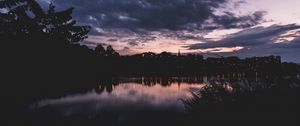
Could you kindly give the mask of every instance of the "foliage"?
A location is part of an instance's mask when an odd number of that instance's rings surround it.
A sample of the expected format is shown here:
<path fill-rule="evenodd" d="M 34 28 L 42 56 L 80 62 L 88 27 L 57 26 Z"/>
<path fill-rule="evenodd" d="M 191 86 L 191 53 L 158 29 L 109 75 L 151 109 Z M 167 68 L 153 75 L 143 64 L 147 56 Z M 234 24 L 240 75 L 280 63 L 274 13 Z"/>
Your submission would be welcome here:
<path fill-rule="evenodd" d="M 33 41 L 40 40 L 53 40 L 66 42 L 71 43 L 77 43 L 87 37 L 86 34 L 89 32 L 90 28 L 89 26 L 76 26 L 76 21 L 73 20 L 71 15 L 73 11 L 73 7 L 66 10 L 57 12 L 54 5 L 52 4 L 49 5 L 49 9 L 47 13 L 44 12 L 41 7 L 36 1 L 32 0 L 2 0 L 0 3 L 0 9 L 8 11 L 6 12 L 0 12 L 0 24 L 1 28 L 0 33 L 1 40 L 29 40 Z"/>
<path fill-rule="evenodd" d="M 115 57 L 119 56 L 119 53 L 115 51 L 111 45 L 107 46 L 105 51 L 105 48 L 100 44 L 98 45 L 97 46 L 94 50 L 97 56 L 102 56 L 111 57 Z"/>
<path fill-rule="evenodd" d="M 263 82 L 267 84 L 262 85 L 257 81 L 251 82 L 241 85 L 234 83 L 229 85 L 225 83 L 218 84 L 214 83 L 206 86 L 197 93 L 192 93 L 193 97 L 189 99 L 182 100 L 188 113 L 196 120 L 199 119 L 203 119 L 202 123 L 215 124 L 222 124 L 222 121 L 230 121 L 231 124 L 238 124 L 245 121 L 260 122 L 261 123 L 266 122 L 270 123 L 281 122 L 289 123 L 288 122 L 291 118 L 295 118 L 292 113 L 296 113 L 299 112 L 299 100 L 300 82 L 299 78 L 282 76 L 276 77 L 274 76 Z M 274 121 L 275 117 L 281 120 Z"/>

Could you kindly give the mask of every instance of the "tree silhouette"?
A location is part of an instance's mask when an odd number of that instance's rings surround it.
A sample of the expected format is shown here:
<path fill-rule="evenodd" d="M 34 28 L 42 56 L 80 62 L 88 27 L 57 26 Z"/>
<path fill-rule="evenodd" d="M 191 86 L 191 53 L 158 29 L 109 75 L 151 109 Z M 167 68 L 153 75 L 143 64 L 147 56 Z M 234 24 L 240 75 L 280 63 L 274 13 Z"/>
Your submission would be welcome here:
<path fill-rule="evenodd" d="M 15 5 L 25 2 L 25 0 L 1 0 L 0 3 L 0 8 L 9 8 L 13 6 L 17 6 Z"/>
<path fill-rule="evenodd" d="M 72 15 L 73 9 L 74 8 L 70 8 L 64 11 L 59 12 L 55 12 L 55 6 L 52 4 L 50 4 L 49 7 L 50 8 L 47 15 L 45 19 L 41 19 L 44 21 L 44 25 L 46 26 L 44 29 L 44 31 L 50 35 L 50 38 L 54 38 L 58 40 L 63 40 L 69 42 L 78 42 L 86 38 L 87 37 L 86 35 L 89 31 L 90 27 L 88 26 L 75 26 L 76 22 L 77 21 L 72 20 L 71 13 Z"/>
<path fill-rule="evenodd" d="M 18 73 L 23 72 L 22 77 L 38 76 L 45 79 L 47 75 L 56 75 L 57 78 L 62 76 L 67 77 L 79 76 L 79 73 L 92 73 L 89 67 L 91 63 L 95 63 L 95 58 L 91 49 L 86 46 L 79 45 L 79 42 L 86 38 L 91 26 L 81 26 L 77 25 L 75 20 L 73 20 L 71 15 L 73 11 L 73 7 L 62 11 L 56 11 L 55 6 L 51 3 L 48 9 L 43 10 L 43 8 L 34 0 L 0 0 L 0 30 L 1 50 L 4 55 L 2 60 L 9 67 L 4 71 Z M 28 71 L 32 72 L 29 75 Z"/>
<path fill-rule="evenodd" d="M 105 56 L 106 55 L 106 51 L 104 47 L 100 44 L 96 46 L 98 47 L 95 48 L 95 52 L 97 56 Z"/>
<path fill-rule="evenodd" d="M 66 10 L 57 12 L 55 10 L 55 6 L 52 4 L 49 5 L 48 13 L 45 13 L 41 7 L 36 1 L 32 0 L 2 0 L 0 3 L 0 9 L 6 10 L 0 13 L 0 24 L 1 28 L 0 33 L 1 39 L 6 40 L 11 40 L 17 38 L 21 40 L 29 40 L 33 41 L 40 40 L 50 40 L 63 41 L 69 43 L 76 43 L 86 38 L 86 34 L 89 32 L 90 28 L 89 26 L 76 26 L 76 21 L 73 20 L 71 15 L 74 8 L 70 8 Z"/>
<path fill-rule="evenodd" d="M 119 53 L 116 52 L 110 44 L 109 46 L 107 46 L 106 52 L 106 56 L 113 57 L 115 56 L 119 56 Z"/>

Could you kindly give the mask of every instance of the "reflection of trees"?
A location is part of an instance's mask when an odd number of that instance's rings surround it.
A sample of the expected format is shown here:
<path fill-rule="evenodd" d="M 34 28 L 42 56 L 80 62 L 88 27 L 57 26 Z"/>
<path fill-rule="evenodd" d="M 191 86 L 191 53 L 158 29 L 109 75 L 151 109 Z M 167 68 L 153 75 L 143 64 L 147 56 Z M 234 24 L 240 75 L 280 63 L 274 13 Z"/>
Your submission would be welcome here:
<path fill-rule="evenodd" d="M 113 87 L 117 86 L 119 84 L 116 80 L 112 79 L 102 79 L 98 87 L 94 89 L 96 90 L 95 91 L 101 94 L 104 90 L 105 91 L 109 93 L 111 93 L 113 91 Z"/>
<path fill-rule="evenodd" d="M 169 87 L 173 84 L 175 84 L 179 85 L 183 83 L 188 84 L 204 84 L 221 85 L 225 84 L 233 87 L 250 89 L 258 87 L 268 87 L 273 85 L 278 82 L 279 76 L 271 74 L 272 75 L 266 74 L 259 74 L 260 76 L 255 75 L 255 77 L 252 76 L 254 75 L 249 75 L 245 73 L 234 73 L 230 74 L 226 73 L 228 74 L 215 74 L 203 76 L 189 77 L 150 77 L 128 78 L 122 78 L 106 79 L 102 79 L 101 82 L 96 90 L 99 92 L 102 92 L 106 90 L 109 93 L 113 91 L 113 87 L 116 86 L 121 83 L 133 83 L 140 84 L 146 86 L 150 86 L 160 85 L 165 87 Z"/>
<path fill-rule="evenodd" d="M 195 84 L 199 83 L 199 84 L 203 83 L 203 77 L 201 76 L 197 76 L 199 77 L 142 77 L 133 79 L 131 78 L 127 78 L 119 79 L 119 82 L 126 83 L 134 82 L 135 83 L 142 84 L 148 86 L 153 86 L 157 84 L 164 86 L 169 86 L 173 83 L 182 83 Z"/>

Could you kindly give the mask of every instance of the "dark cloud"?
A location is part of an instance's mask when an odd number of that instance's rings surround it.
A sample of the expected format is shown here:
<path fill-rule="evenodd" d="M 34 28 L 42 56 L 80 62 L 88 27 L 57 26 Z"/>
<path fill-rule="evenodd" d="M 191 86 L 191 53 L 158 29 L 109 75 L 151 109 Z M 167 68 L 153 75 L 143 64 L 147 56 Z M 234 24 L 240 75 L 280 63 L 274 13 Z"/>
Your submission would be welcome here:
<path fill-rule="evenodd" d="M 110 39 L 107 41 L 111 42 L 115 42 L 119 40 L 115 39 Z"/>
<path fill-rule="evenodd" d="M 237 33 L 235 33 L 226 38 L 222 40 L 216 41 L 206 41 L 206 43 L 196 44 L 188 46 L 190 50 L 199 49 L 204 49 L 222 47 L 235 47 L 239 46 L 244 47 L 244 49 L 236 52 L 229 53 L 225 53 L 222 55 L 237 55 L 243 57 L 255 56 L 276 55 L 281 55 L 285 61 L 292 61 L 300 63 L 300 61 L 299 57 L 296 53 L 296 52 L 300 52 L 300 38 L 298 37 L 297 36 L 295 40 L 289 42 L 275 43 L 274 42 L 276 38 L 282 34 L 292 30 L 300 29 L 300 26 L 295 24 L 292 24 L 288 25 L 274 25 L 267 27 L 260 27 L 250 28 Z"/>
<path fill-rule="evenodd" d="M 244 1 L 238 1 L 234 3 L 233 0 L 43 0 L 39 0 L 45 8 L 52 1 L 56 6 L 58 10 L 65 9 L 71 7 L 75 8 L 73 15 L 74 19 L 80 24 L 86 24 L 92 26 L 92 29 L 89 34 L 92 35 L 121 39 L 127 41 L 128 46 L 135 46 L 139 44 L 155 40 L 158 37 L 167 37 L 184 40 L 191 39 L 202 40 L 203 38 L 199 34 L 215 29 L 234 28 L 243 28 L 253 26 L 261 22 L 264 14 L 263 12 L 255 12 L 249 15 L 238 16 L 230 12 L 225 12 L 219 16 L 215 12 L 219 9 L 224 9 L 228 3 L 233 3 L 240 6 Z M 189 35 L 185 33 L 189 31 Z M 153 31 L 157 34 L 152 34 Z"/>
<path fill-rule="evenodd" d="M 88 21 L 92 18 L 87 17 L 90 16 L 97 20 L 101 27 L 108 28 L 126 28 L 134 30 L 137 28 L 154 29 L 160 29 L 162 28 L 175 30 L 180 29 L 185 25 L 189 23 L 200 23 L 204 21 L 213 15 L 213 8 L 219 7 L 219 5 L 228 2 L 225 0 L 91 0 L 85 1 L 71 0 L 54 0 L 54 3 L 59 6 L 68 7 L 72 6 L 76 8 L 76 12 L 75 16 L 83 20 Z"/>
<path fill-rule="evenodd" d="M 239 1 L 238 1 L 234 3 L 234 7 L 237 8 L 241 6 L 242 5 L 248 3 L 245 1 L 241 0 Z"/>
<path fill-rule="evenodd" d="M 137 41 L 133 39 L 129 39 L 128 41 L 128 45 L 133 46 L 137 46 L 138 45 L 138 41 Z"/>
<path fill-rule="evenodd" d="M 232 34 L 228 37 L 219 41 L 208 41 L 204 43 L 196 44 L 189 46 L 190 49 L 202 49 L 220 47 L 226 47 L 241 46 L 245 47 L 246 46 L 253 46 L 265 44 L 273 43 L 272 38 L 276 37 L 288 31 L 300 28 L 300 26 L 293 24 L 289 25 L 274 25 L 266 28 L 264 27 L 260 27 L 250 28 L 234 34 Z"/>
<path fill-rule="evenodd" d="M 233 0 L 38 0 L 46 7 L 45 1 L 53 1 L 59 10 L 65 9 L 69 7 L 73 7 L 75 8 L 73 16 L 78 23 L 91 25 L 94 28 L 90 34 L 110 37 L 109 42 L 115 42 L 121 38 L 128 38 L 126 41 L 128 46 L 136 46 L 136 45 L 154 40 L 158 37 L 168 37 L 176 39 L 187 39 L 206 40 L 198 33 L 206 32 L 215 29 L 244 28 L 254 26 L 260 23 L 264 20 L 263 17 L 266 12 L 262 11 L 253 12 L 252 14 L 241 16 L 227 10 L 220 14 L 215 14 L 216 10 L 225 10 L 227 4 Z M 296 61 L 299 62 L 300 58 L 295 52 L 300 52 L 300 40 L 297 39 L 292 42 L 286 43 L 273 43 L 271 39 L 283 33 L 291 30 L 300 28 L 298 25 L 275 25 L 268 27 L 261 27 L 249 28 L 240 32 L 233 34 L 227 38 L 219 41 L 206 41 L 207 43 L 201 44 L 197 44 L 189 46 L 190 50 L 197 49 L 203 49 L 219 47 L 232 47 L 241 46 L 246 48 L 242 50 L 232 53 L 232 55 L 249 56 L 270 55 L 272 54 L 283 55 L 286 60 Z M 243 0 L 234 3 L 235 8 L 246 3 Z M 128 47 L 126 49 L 128 52 Z"/>
<path fill-rule="evenodd" d="M 283 61 L 291 62 L 300 63 L 299 53 L 300 51 L 300 40 L 296 40 L 288 43 L 281 43 L 267 44 L 258 46 L 254 46 L 250 48 L 246 49 L 230 54 L 231 55 L 237 55 L 241 57 L 261 56 L 276 55 L 282 56 L 282 58 Z"/>
<path fill-rule="evenodd" d="M 88 0 L 84 1 L 74 0 L 52 0 L 59 8 L 75 7 L 75 11 L 74 15 L 80 22 L 94 25 L 98 27 L 104 28 L 122 28 L 129 29 L 135 32 L 139 29 L 144 29 L 154 31 L 162 29 L 175 30 L 187 30 L 203 29 L 203 23 L 209 19 L 214 19 L 213 23 L 222 28 L 237 27 L 242 27 L 251 26 L 257 24 L 261 19 L 263 13 L 254 13 L 253 15 L 249 15 L 240 17 L 228 12 L 224 15 L 214 15 L 215 9 L 219 8 L 231 0 Z M 245 21 L 248 24 L 243 24 Z M 241 22 L 243 25 L 240 25 Z"/>
<path fill-rule="evenodd" d="M 213 16 L 213 23 L 211 23 L 215 25 L 215 27 L 212 27 L 212 29 L 217 28 L 245 28 L 257 25 L 261 21 L 263 21 L 263 16 L 264 16 L 266 12 L 264 11 L 257 11 L 250 15 L 242 16 L 236 16 L 234 13 L 230 12 L 225 12 L 225 14 L 220 16 Z"/>

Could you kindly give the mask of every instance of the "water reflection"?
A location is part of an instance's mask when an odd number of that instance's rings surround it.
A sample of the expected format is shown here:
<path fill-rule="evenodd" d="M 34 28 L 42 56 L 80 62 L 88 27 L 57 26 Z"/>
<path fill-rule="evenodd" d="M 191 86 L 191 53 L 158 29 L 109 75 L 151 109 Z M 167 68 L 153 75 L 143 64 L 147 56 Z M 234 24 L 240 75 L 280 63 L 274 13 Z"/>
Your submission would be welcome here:
<path fill-rule="evenodd" d="M 107 83 L 101 84 L 96 88 L 89 91 L 85 93 L 80 94 L 70 95 L 56 99 L 46 99 L 39 101 L 35 103 L 30 106 L 30 110 L 36 113 L 44 115 L 50 115 L 54 112 L 56 116 L 76 116 L 94 118 L 99 118 L 108 114 L 113 114 L 119 118 L 128 118 L 134 115 L 142 114 L 142 112 L 149 111 L 153 112 L 164 111 L 183 112 L 184 108 L 183 103 L 179 100 L 182 99 L 191 98 L 191 91 L 195 91 L 203 87 L 205 85 L 202 83 L 198 83 L 195 81 L 185 82 L 183 78 L 181 82 L 176 79 L 170 78 L 167 80 L 156 78 L 147 79 L 143 78 L 120 78 L 112 81 L 115 83 Z"/>
<path fill-rule="evenodd" d="M 184 111 L 184 107 L 180 99 L 186 99 L 192 97 L 191 92 L 197 91 L 207 84 L 214 83 L 226 83 L 230 84 L 235 83 L 240 83 L 244 85 L 249 84 L 248 80 L 245 78 L 245 74 L 241 73 L 236 73 L 232 74 L 226 74 L 207 76 L 185 77 L 140 77 L 122 78 L 102 79 L 96 88 L 92 88 L 84 93 L 76 94 L 71 94 L 55 99 L 45 99 L 32 104 L 29 109 L 33 112 L 40 114 L 40 112 L 46 112 L 41 115 L 51 115 L 48 112 L 54 112 L 59 115 L 64 116 L 101 116 L 108 113 L 113 113 L 117 115 L 137 113 L 144 111 L 152 111 L 150 112 L 165 110 L 170 110 L 178 112 Z"/>
<path fill-rule="evenodd" d="M 279 86 L 280 91 L 287 88 L 285 87 L 293 86 L 294 83 L 299 83 L 299 80 L 294 80 L 291 76 L 283 77 L 258 74 L 248 75 L 241 73 L 235 73 L 233 74 L 222 74 L 209 76 L 187 77 L 146 77 L 124 78 L 117 78 L 101 79 L 97 82 L 98 86 L 92 85 L 81 85 L 83 90 L 79 90 L 78 93 L 70 92 L 64 92 L 61 97 L 54 98 L 50 96 L 49 97 L 36 102 L 30 105 L 29 110 L 31 120 L 42 120 L 41 123 L 44 124 L 49 122 L 53 122 L 61 124 L 69 121 L 71 124 L 79 122 L 78 124 L 85 124 L 89 122 L 96 125 L 100 124 L 107 125 L 125 126 L 140 125 L 153 125 L 164 121 L 167 125 L 171 122 L 180 125 L 185 125 L 175 122 L 187 122 L 184 120 L 189 120 L 187 111 L 182 100 L 192 98 L 192 92 L 197 92 L 205 86 L 208 85 L 210 86 L 215 84 L 226 86 L 226 90 L 232 91 L 234 89 L 238 90 L 245 89 L 248 91 L 264 89 L 264 87 L 272 87 L 275 85 Z M 275 96 L 271 99 L 277 99 Z M 273 96 L 273 89 L 271 92 Z"/>

